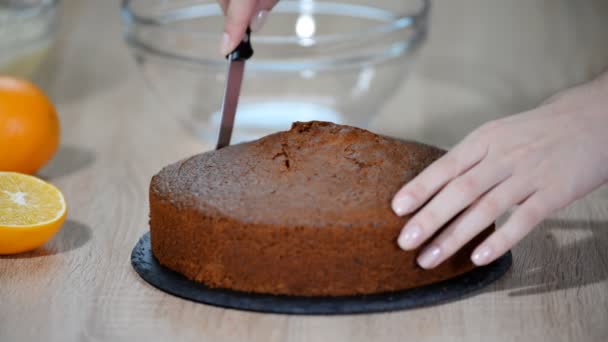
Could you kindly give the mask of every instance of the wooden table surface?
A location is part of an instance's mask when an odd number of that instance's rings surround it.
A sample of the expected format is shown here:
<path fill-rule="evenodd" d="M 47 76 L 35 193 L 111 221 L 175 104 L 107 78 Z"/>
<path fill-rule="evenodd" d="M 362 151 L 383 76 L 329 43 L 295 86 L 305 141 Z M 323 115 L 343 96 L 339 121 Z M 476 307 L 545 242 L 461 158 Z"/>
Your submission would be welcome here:
<path fill-rule="evenodd" d="M 189 137 L 150 95 L 121 37 L 118 1 L 65 0 L 59 40 L 37 78 L 57 104 L 63 127 L 63 141 L 56 158 L 40 174 L 58 185 L 65 193 L 71 213 L 63 229 L 43 248 L 27 254 L 0 257 L 0 341 L 317 341 L 407 341 L 608 341 L 608 189 L 603 188 L 547 220 L 514 249 L 514 266 L 504 278 L 472 298 L 448 304 L 396 313 L 331 317 L 303 317 L 249 313 L 192 303 L 160 292 L 141 280 L 130 266 L 130 250 L 148 227 L 147 187 L 151 176 L 165 164 L 209 148 Z M 413 76 L 384 110 L 376 128 L 387 131 L 396 125 L 404 126 L 408 137 L 443 145 L 451 145 L 481 122 L 533 106 L 555 90 L 589 79 L 608 64 L 608 5 L 607 1 L 527 0 L 508 1 L 496 0 L 440 1 L 434 3 L 431 38 L 422 53 Z"/>

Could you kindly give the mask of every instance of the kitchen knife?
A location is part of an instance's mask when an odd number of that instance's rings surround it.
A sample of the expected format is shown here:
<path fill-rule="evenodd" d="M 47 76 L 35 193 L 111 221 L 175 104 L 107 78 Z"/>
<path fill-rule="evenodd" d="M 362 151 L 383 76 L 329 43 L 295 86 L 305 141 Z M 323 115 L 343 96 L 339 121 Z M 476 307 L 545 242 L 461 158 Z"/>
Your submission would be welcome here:
<path fill-rule="evenodd" d="M 243 39 L 234 51 L 227 56 L 228 64 L 228 71 L 225 88 L 224 96 L 221 109 L 222 115 L 217 145 L 215 149 L 220 149 L 230 144 L 235 117 L 246 60 L 250 58 L 253 54 L 253 50 L 250 41 L 250 29 L 248 28 Z"/>

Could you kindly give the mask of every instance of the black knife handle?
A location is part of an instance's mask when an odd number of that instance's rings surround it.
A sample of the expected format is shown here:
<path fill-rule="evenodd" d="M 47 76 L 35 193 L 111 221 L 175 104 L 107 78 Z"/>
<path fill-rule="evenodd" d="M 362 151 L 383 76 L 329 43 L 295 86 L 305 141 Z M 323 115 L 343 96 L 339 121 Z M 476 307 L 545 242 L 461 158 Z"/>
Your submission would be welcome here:
<path fill-rule="evenodd" d="M 225 57 L 232 61 L 245 60 L 249 59 L 254 53 L 253 49 L 251 45 L 250 38 L 251 31 L 249 27 L 248 27 L 245 34 L 243 39 L 235 49 L 230 54 Z"/>

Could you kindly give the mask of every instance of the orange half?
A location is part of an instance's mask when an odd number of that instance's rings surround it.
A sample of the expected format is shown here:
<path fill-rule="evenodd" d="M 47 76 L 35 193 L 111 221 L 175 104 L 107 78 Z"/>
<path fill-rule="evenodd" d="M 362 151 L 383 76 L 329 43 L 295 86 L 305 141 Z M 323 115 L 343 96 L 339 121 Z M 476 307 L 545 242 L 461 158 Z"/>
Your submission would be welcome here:
<path fill-rule="evenodd" d="M 14 254 L 32 250 L 44 244 L 60 229 L 65 220 L 67 213 L 67 207 L 63 194 L 54 186 L 38 178 L 23 174 L 11 172 L 0 172 L 0 254 Z"/>

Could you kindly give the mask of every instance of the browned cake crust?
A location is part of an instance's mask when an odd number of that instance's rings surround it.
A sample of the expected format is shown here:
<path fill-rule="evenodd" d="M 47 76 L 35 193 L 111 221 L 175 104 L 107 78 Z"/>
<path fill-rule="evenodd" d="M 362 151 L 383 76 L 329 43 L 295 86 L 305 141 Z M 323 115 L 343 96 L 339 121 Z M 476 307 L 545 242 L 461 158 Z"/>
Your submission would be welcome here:
<path fill-rule="evenodd" d="M 474 245 L 470 244 L 456 255 L 434 270 L 424 270 L 415 263 L 416 252 L 404 252 L 397 247 L 396 239 L 407 218 L 398 218 L 390 208 L 391 198 L 400 187 L 442 154 L 442 150 L 422 144 L 381 137 L 365 130 L 323 122 L 295 123 L 290 131 L 270 135 L 259 140 L 201 154 L 166 167 L 152 179 L 150 190 L 150 228 L 153 253 L 162 264 L 208 286 L 260 293 L 313 296 L 331 296 L 378 293 L 415 287 L 454 277 L 473 268 L 468 258 Z"/>

